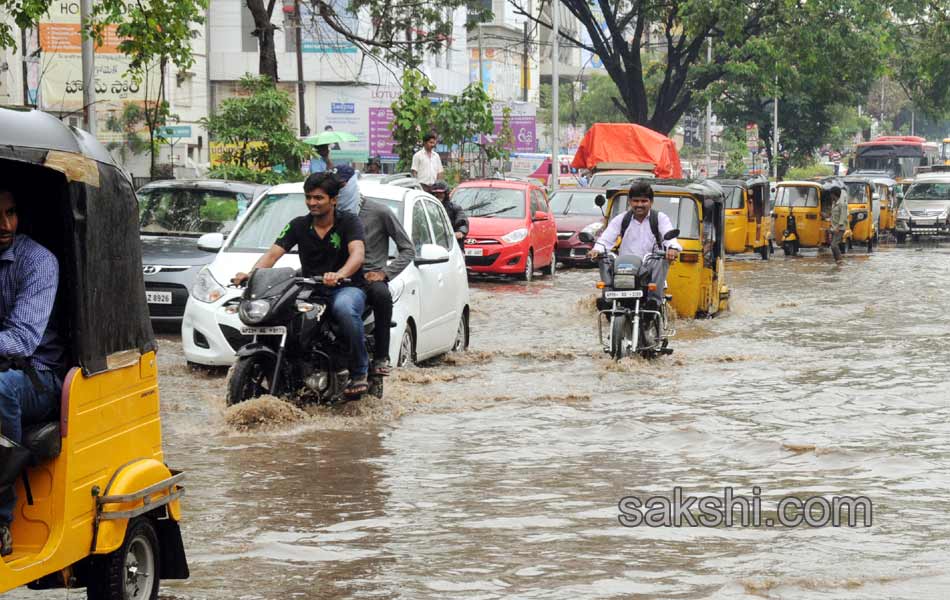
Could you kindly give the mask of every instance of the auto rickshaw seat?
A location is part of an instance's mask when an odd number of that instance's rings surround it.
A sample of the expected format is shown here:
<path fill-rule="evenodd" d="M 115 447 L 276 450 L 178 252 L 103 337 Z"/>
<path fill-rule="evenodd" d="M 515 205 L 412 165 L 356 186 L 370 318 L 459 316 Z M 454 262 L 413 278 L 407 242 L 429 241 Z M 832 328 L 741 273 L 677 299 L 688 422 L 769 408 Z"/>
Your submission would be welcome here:
<path fill-rule="evenodd" d="M 30 464 L 35 466 L 58 457 L 62 449 L 62 440 L 59 420 L 30 425 L 24 428 L 21 444 L 29 450 L 31 454 Z"/>

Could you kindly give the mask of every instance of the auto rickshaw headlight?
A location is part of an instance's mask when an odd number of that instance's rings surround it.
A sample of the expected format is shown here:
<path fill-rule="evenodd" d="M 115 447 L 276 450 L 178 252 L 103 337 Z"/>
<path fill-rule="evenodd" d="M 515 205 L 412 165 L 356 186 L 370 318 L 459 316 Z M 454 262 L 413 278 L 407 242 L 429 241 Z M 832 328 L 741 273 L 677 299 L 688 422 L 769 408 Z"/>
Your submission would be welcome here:
<path fill-rule="evenodd" d="M 259 299 L 257 300 L 250 300 L 242 301 L 239 309 L 241 321 L 251 324 L 259 322 L 264 319 L 271 307 L 270 301 Z"/>
<path fill-rule="evenodd" d="M 213 303 L 220 299 L 225 294 L 225 290 L 213 277 L 208 267 L 204 267 L 199 271 L 194 284 L 191 289 L 191 295 L 197 300 L 206 303 Z"/>

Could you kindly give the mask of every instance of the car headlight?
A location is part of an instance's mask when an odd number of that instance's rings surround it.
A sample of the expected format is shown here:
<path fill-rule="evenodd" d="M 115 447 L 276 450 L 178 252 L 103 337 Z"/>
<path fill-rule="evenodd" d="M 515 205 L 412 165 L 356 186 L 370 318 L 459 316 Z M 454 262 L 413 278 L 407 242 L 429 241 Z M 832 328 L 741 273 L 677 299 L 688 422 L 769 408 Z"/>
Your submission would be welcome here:
<path fill-rule="evenodd" d="M 528 233 L 527 228 L 519 228 L 501 237 L 502 240 L 508 243 L 515 243 L 519 242 L 523 240 L 527 237 Z"/>
<path fill-rule="evenodd" d="M 405 289 L 405 281 L 397 279 L 388 283 L 389 287 L 392 298 L 393 305 L 398 301 Z"/>
<path fill-rule="evenodd" d="M 257 323 L 264 319 L 270 309 L 271 305 L 269 301 L 261 299 L 255 300 L 242 301 L 239 310 L 239 315 L 242 321 L 249 324 Z"/>
<path fill-rule="evenodd" d="M 599 233 L 604 227 L 603 223 L 601 221 L 597 221 L 590 224 L 584 227 L 581 231 L 583 233 L 587 233 L 592 236 L 596 237 Z"/>
<path fill-rule="evenodd" d="M 897 214 L 898 218 L 903 219 L 909 219 L 910 217 L 910 213 L 904 207 L 900 207 Z"/>
<path fill-rule="evenodd" d="M 199 271 L 194 284 L 191 289 L 191 295 L 197 300 L 206 303 L 213 303 L 222 297 L 226 291 L 213 277 L 208 267 L 204 267 Z"/>

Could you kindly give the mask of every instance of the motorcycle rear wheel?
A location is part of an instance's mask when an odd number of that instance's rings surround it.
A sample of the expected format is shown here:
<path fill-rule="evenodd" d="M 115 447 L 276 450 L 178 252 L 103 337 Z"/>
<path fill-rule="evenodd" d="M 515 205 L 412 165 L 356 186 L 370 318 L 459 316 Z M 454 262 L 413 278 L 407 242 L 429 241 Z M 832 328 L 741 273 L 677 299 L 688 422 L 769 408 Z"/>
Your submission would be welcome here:
<path fill-rule="evenodd" d="M 618 360 L 628 355 L 628 349 L 632 341 L 632 322 L 628 314 L 622 315 L 614 315 L 611 320 L 611 340 L 610 354 L 613 359 Z"/>
<path fill-rule="evenodd" d="M 270 394 L 271 382 L 273 376 L 275 363 L 273 357 L 258 354 L 239 358 L 235 363 L 228 381 L 226 402 L 229 406 L 265 395 Z M 279 387 L 284 388 L 285 384 Z"/>

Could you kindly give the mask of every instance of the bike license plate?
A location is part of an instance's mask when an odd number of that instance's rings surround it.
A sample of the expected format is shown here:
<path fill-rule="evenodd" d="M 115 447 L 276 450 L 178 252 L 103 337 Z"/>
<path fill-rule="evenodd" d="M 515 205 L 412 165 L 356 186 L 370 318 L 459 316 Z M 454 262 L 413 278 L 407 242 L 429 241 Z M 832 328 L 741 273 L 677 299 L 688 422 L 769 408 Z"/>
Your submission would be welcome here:
<path fill-rule="evenodd" d="M 148 304 L 161 304 L 168 305 L 172 304 L 172 292 L 146 291 L 146 299 Z"/>
<path fill-rule="evenodd" d="M 465 248 L 465 256 L 483 256 L 484 250 L 481 248 Z"/>
<path fill-rule="evenodd" d="M 640 290 L 625 290 L 623 291 L 609 291 L 605 292 L 605 299 L 621 299 L 640 298 L 643 296 L 643 292 Z"/>
<path fill-rule="evenodd" d="M 240 332 L 244 335 L 284 335 L 286 332 L 286 326 L 281 326 L 259 327 L 241 326 Z"/>

